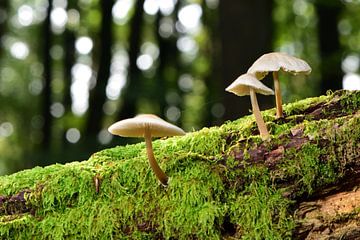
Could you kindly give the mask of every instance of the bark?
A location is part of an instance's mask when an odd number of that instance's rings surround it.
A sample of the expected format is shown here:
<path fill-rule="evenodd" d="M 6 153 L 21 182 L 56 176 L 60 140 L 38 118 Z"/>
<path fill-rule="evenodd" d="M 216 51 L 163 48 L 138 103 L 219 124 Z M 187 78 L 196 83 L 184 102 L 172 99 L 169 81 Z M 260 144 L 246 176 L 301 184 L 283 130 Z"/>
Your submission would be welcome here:
<path fill-rule="evenodd" d="M 359 225 L 360 193 L 358 189 L 360 183 L 360 92 L 339 91 L 330 95 L 308 99 L 284 106 L 284 118 L 276 119 L 274 109 L 262 113 L 272 135 L 268 141 L 261 140 L 254 119 L 249 116 L 219 127 L 208 128 L 176 138 L 162 139 L 153 142 L 153 150 L 160 167 L 170 176 L 167 188 L 161 187 L 149 168 L 144 143 L 109 149 L 96 153 L 87 161 L 62 165 L 58 164 L 43 168 L 36 168 L 0 178 L 0 233 L 4 239 L 26 239 L 30 236 L 57 239 L 75 237 L 81 239 L 97 238 L 174 239 L 350 239 L 360 239 Z"/>
<path fill-rule="evenodd" d="M 224 89 L 229 85 L 240 75 L 246 72 L 255 60 L 263 54 L 271 50 L 272 36 L 272 17 L 273 1 L 263 0 L 255 0 L 257 1 L 248 0 L 240 1 L 234 0 L 232 1 L 219 1 L 220 19 L 220 31 L 222 46 L 221 66 L 222 68 L 222 89 Z M 239 98 L 232 94 L 225 94 L 223 103 L 226 108 L 224 119 L 234 119 L 240 116 L 247 114 L 250 107 L 249 100 L 245 98 Z M 263 98 L 258 98 L 263 109 L 269 108 L 269 100 L 264 101 Z"/>
<path fill-rule="evenodd" d="M 343 73 L 341 67 L 342 51 L 340 43 L 340 38 L 338 30 L 338 21 L 343 8 L 343 3 L 340 1 L 329 1 L 319 0 L 315 2 L 316 10 L 318 17 L 318 32 L 319 46 L 321 61 L 320 67 L 321 71 L 321 92 L 324 94 L 328 90 L 337 90 L 342 88 L 342 81 Z"/>
<path fill-rule="evenodd" d="M 42 131 L 43 132 L 43 136 L 41 144 L 42 148 L 46 151 L 50 150 L 52 135 L 52 125 L 53 119 L 50 112 L 50 109 L 52 101 L 52 91 L 51 87 L 52 75 L 52 59 L 50 55 L 50 51 L 52 44 L 52 36 L 50 15 L 52 10 L 53 2 L 52 0 L 48 0 L 47 14 L 44 22 L 43 29 L 43 59 L 44 71 L 43 76 L 44 86 L 42 94 L 42 116 L 44 120 L 44 123 Z"/>
<path fill-rule="evenodd" d="M 137 100 L 139 96 L 139 89 L 141 89 L 141 80 L 140 82 L 141 73 L 136 64 L 136 61 L 140 51 L 141 40 L 141 36 L 143 27 L 143 19 L 144 11 L 143 7 L 144 3 L 144 0 L 137 0 L 134 9 L 134 14 L 131 20 L 130 26 L 129 47 L 128 53 L 129 59 L 129 63 L 127 81 L 127 85 L 123 91 L 121 108 L 118 114 L 117 119 L 123 119 L 135 116 L 136 110 L 136 106 Z"/>
<path fill-rule="evenodd" d="M 102 18 L 100 29 L 100 59 L 99 68 L 97 72 L 96 82 L 96 86 L 90 94 L 89 107 L 87 120 L 85 134 L 90 139 L 95 139 L 95 138 L 102 128 L 103 112 L 103 106 L 106 100 L 106 88 L 110 74 L 110 69 L 112 53 L 111 54 L 113 38 L 112 40 L 112 28 L 113 24 L 112 17 L 112 9 L 114 2 L 113 0 L 106 1 L 100 1 L 101 6 Z"/>

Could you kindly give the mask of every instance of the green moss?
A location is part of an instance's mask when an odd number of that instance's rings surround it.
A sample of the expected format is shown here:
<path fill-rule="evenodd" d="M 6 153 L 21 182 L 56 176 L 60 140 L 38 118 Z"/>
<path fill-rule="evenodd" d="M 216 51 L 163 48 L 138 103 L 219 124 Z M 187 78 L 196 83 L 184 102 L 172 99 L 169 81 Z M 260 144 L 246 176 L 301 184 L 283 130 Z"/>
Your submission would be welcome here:
<path fill-rule="evenodd" d="M 250 181 L 240 195 L 236 192 L 232 193 L 235 199 L 230 202 L 231 221 L 238 224 L 239 235 L 244 239 L 290 239 L 292 230 L 294 227 L 294 223 L 289 211 L 292 202 L 283 198 L 281 190 L 276 189 L 272 186 L 269 175 L 266 169 L 250 167 L 246 172 Z"/>
<path fill-rule="evenodd" d="M 330 95 L 308 99 L 286 105 L 284 109 L 287 117 L 277 121 L 274 116 L 274 109 L 264 111 L 263 115 L 272 135 L 269 141 L 265 142 L 256 134 L 257 128 L 252 114 L 219 127 L 205 128 L 197 132 L 189 133 L 185 136 L 157 140 L 153 141 L 154 153 L 161 167 L 170 177 L 169 185 L 164 187 L 158 183 L 149 166 L 144 143 L 106 149 L 91 156 L 90 160 L 62 165 L 58 164 L 43 168 L 39 167 L 6 176 L 0 177 L 0 195 L 10 196 L 26 189 L 31 191 L 25 197 L 28 205 L 32 210 L 26 213 L 0 216 L 0 234 L 3 239 L 29 239 L 34 238 L 57 239 L 219 239 L 230 237 L 249 239 L 289 239 L 295 226 L 291 211 L 295 198 L 285 197 L 289 189 L 284 183 L 292 184 L 294 192 L 293 196 L 310 195 L 321 187 L 338 181 L 344 174 L 344 170 L 357 153 L 360 136 L 360 119 L 358 114 L 353 115 L 358 109 L 360 96 L 360 92 L 337 92 Z M 302 129 L 299 139 L 305 142 L 296 147 L 286 147 L 282 157 L 273 167 L 265 167 L 263 158 L 254 162 L 251 150 L 264 146 L 261 151 L 270 152 L 282 145 L 293 143 L 291 129 Z M 339 100 L 342 108 L 337 110 L 330 107 L 320 115 L 307 114 L 317 106 L 329 106 Z M 240 160 L 235 151 L 242 151 L 244 157 Z M 98 193 L 95 185 L 96 181 L 100 182 Z"/>

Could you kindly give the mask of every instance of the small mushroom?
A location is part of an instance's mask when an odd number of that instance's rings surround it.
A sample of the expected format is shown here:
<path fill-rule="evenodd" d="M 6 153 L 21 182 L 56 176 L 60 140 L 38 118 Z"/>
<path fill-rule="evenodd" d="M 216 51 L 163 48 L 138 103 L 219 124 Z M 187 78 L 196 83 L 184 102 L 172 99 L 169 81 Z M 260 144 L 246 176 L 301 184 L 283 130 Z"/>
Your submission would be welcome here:
<path fill-rule="evenodd" d="M 260 80 L 264 78 L 269 72 L 273 72 L 274 86 L 275 90 L 276 108 L 276 117 L 279 118 L 283 117 L 282 103 L 282 99 L 279 80 L 278 77 L 278 72 L 281 70 L 291 73 L 295 75 L 300 74 L 310 74 L 311 68 L 304 60 L 289 55 L 285 53 L 277 52 L 268 53 L 263 55 L 254 62 L 252 66 L 248 69 L 248 73 L 254 74 Z"/>
<path fill-rule="evenodd" d="M 263 139 L 267 139 L 270 136 L 263 119 L 257 102 L 256 93 L 259 93 L 265 95 L 272 95 L 274 94 L 273 90 L 267 87 L 263 84 L 252 74 L 247 73 L 238 77 L 232 84 L 228 86 L 225 90 L 239 96 L 250 95 L 253 113 L 260 133 L 260 135 Z"/>
<path fill-rule="evenodd" d="M 155 115 L 149 114 L 140 114 L 135 117 L 116 122 L 109 127 L 108 131 L 113 134 L 125 137 L 145 137 L 146 149 L 149 163 L 156 176 L 163 185 L 166 186 L 168 181 L 168 177 L 162 170 L 157 163 L 153 153 L 152 142 L 152 137 L 176 136 L 181 135 L 185 135 L 185 133 L 182 129 L 167 122 L 160 118 Z"/>

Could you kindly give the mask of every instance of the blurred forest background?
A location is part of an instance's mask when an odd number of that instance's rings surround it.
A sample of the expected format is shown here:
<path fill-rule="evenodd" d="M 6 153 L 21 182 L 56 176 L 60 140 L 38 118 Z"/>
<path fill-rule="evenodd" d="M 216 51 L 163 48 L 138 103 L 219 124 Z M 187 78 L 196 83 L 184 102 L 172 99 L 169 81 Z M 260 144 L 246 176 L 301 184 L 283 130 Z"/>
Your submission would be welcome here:
<path fill-rule="evenodd" d="M 360 0 L 146 0 L 0 0 L 0 175 L 35 166 L 87 159 L 90 154 L 101 149 L 138 140 L 113 137 L 107 132 L 107 127 L 115 121 L 133 116 L 139 113 L 153 113 L 189 131 L 220 124 L 249 113 L 249 99 L 237 97 L 223 90 L 237 77 L 245 72 L 258 57 L 269 51 L 283 51 L 306 60 L 313 68 L 312 75 L 305 77 L 295 77 L 280 73 L 284 103 L 342 88 L 360 89 L 359 65 L 360 49 Z M 273 107 L 274 97 L 259 97 L 261 109 Z M 272 87 L 272 79 L 266 79 L 265 84 Z"/>

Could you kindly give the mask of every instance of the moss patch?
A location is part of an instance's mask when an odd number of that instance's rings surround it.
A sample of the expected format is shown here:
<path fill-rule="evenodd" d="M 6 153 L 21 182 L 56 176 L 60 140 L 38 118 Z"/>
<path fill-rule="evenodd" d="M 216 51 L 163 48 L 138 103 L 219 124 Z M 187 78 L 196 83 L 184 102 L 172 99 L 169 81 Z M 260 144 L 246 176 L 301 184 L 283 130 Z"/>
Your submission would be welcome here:
<path fill-rule="evenodd" d="M 43 168 L 38 167 L 0 178 L 0 234 L 5 239 L 28 239 L 32 238 L 59 239 L 212 239 L 230 238 L 257 239 L 290 239 L 296 226 L 292 212 L 298 200 L 313 195 L 317 190 L 335 183 L 347 175 L 350 168 L 359 167 L 360 137 L 360 92 L 339 91 L 322 97 L 304 100 L 284 106 L 285 118 L 276 121 L 273 109 L 262 113 L 272 135 L 269 141 L 261 141 L 252 115 L 218 127 L 208 128 L 179 137 L 157 140 L 153 142 L 154 153 L 161 167 L 170 178 L 169 185 L 165 188 L 158 183 L 148 164 L 144 143 L 106 149 L 93 155 L 89 160 L 62 165 L 58 164 Z M 21 196 L 21 207 L 15 211 L 7 209 L 11 199 Z"/>

